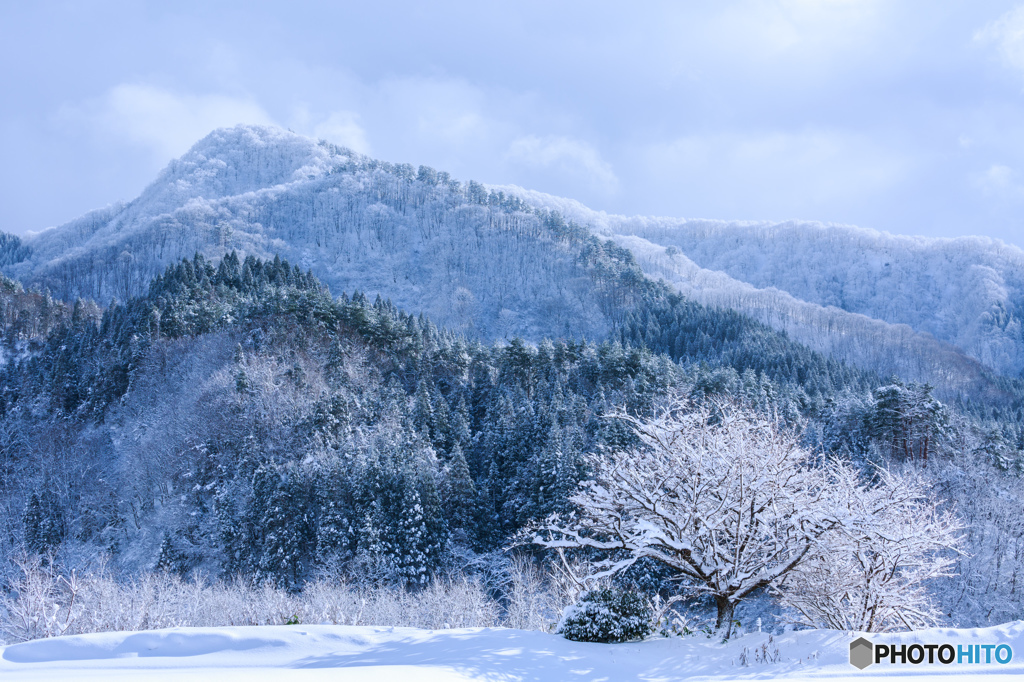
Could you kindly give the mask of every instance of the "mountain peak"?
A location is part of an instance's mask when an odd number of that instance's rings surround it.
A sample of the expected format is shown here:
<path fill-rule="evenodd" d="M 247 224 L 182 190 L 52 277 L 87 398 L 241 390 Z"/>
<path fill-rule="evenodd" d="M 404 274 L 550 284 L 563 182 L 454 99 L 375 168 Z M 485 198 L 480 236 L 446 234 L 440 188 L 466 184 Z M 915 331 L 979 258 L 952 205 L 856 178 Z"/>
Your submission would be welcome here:
<path fill-rule="evenodd" d="M 293 132 L 270 126 L 240 125 L 215 130 L 195 144 L 181 157 L 172 161 L 136 201 L 147 204 L 147 212 L 151 214 L 169 211 L 186 204 L 190 199 L 223 197 L 236 195 L 324 175 L 334 166 L 348 160 L 353 154 L 347 150 L 327 146 Z"/>

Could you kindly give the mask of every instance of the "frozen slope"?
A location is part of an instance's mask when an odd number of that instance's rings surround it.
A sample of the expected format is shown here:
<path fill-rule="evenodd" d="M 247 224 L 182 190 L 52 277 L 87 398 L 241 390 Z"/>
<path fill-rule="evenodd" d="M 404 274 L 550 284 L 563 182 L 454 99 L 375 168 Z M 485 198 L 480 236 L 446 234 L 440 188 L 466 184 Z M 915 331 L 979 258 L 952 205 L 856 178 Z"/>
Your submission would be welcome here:
<path fill-rule="evenodd" d="M 616 231 L 645 238 L 666 246 L 675 246 L 701 267 L 721 271 L 759 288 L 776 287 L 802 300 L 865 315 L 887 322 L 905 324 L 960 347 L 980 361 L 1005 373 L 1017 374 L 1024 366 L 1024 251 L 996 240 L 979 237 L 940 239 L 894 235 L 855 227 L 802 222 L 744 224 L 712 221 L 631 221 L 620 222 Z"/>
<path fill-rule="evenodd" d="M 725 273 L 700 267 L 681 252 L 666 251 L 665 247 L 636 236 L 616 234 L 612 237 L 616 243 L 633 252 L 637 262 L 648 276 L 665 281 L 682 294 L 706 305 L 737 310 L 789 335 L 793 339 L 819 352 L 842 360 L 850 365 L 869 369 L 884 377 L 895 374 L 911 381 L 926 382 L 938 387 L 946 400 L 959 395 L 976 396 L 990 389 L 990 377 L 981 364 L 952 345 L 938 340 L 928 333 L 916 331 L 907 324 L 888 323 L 857 313 L 851 313 L 832 306 L 824 306 L 802 300 L 774 287 L 760 288 L 734 279 Z"/>
<path fill-rule="evenodd" d="M 922 679 L 967 675 L 1017 678 L 1024 673 L 1024 621 L 975 631 L 938 629 L 913 633 L 870 636 L 874 643 L 1008 644 L 1017 652 L 1009 664 L 894 665 L 880 662 L 861 672 L 848 663 L 849 645 L 857 635 L 834 631 L 806 631 L 776 636 L 770 643 L 766 634 L 752 633 L 723 644 L 701 637 L 650 640 L 640 643 L 611 645 L 576 643 L 545 633 L 496 628 L 433 631 L 404 628 L 332 626 L 273 626 L 222 628 L 184 628 L 133 633 L 107 633 L 39 640 L 0 648 L 0 679 L 7 680 L 246 680 L 371 680 L 375 682 L 451 680 L 536 680 L 540 682 L 601 680 L 868 679 L 899 677 Z"/>

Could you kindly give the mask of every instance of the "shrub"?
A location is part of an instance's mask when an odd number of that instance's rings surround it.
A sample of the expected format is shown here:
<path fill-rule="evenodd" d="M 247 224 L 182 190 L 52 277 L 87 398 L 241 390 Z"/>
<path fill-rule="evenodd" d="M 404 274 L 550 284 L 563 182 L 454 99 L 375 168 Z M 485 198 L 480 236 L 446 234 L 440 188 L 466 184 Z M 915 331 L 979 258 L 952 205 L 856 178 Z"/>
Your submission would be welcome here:
<path fill-rule="evenodd" d="M 610 643 L 640 640 L 651 633 L 653 612 L 648 602 L 636 593 L 610 588 L 603 588 L 586 593 L 578 603 L 569 608 L 563 618 L 559 631 L 566 639 L 576 641 Z"/>
<path fill-rule="evenodd" d="M 0 591 L 0 643 L 93 632 L 142 630 L 172 627 L 204 627 L 306 623 L 415 627 L 429 629 L 491 627 L 499 624 L 499 607 L 480 583 L 462 578 L 437 578 L 415 593 L 392 587 L 361 587 L 325 582 L 307 583 L 301 593 L 293 593 L 269 583 L 217 582 L 208 584 L 184 580 L 174 573 L 151 573 L 120 581 L 102 571 L 90 574 L 61 573 L 51 564 L 41 565 L 38 561 L 26 560 L 19 562 L 21 576 L 12 581 L 10 592 Z"/>

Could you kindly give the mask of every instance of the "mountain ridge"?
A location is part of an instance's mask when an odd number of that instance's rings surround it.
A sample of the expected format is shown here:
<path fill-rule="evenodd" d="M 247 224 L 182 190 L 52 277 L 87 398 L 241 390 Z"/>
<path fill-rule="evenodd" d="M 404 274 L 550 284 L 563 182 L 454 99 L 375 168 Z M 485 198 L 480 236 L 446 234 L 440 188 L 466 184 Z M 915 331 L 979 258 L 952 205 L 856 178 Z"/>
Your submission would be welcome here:
<path fill-rule="evenodd" d="M 337 294 L 358 289 L 390 298 L 404 308 L 426 313 L 441 325 L 485 338 L 604 337 L 614 328 L 615 307 L 595 299 L 595 271 L 581 266 L 584 233 L 571 237 L 544 222 L 552 211 L 583 224 L 585 231 L 631 252 L 643 274 L 707 305 L 739 310 L 817 350 L 881 374 L 896 373 L 913 380 L 947 383 L 949 371 L 960 374 L 953 383 L 977 384 L 985 366 L 1014 377 L 1024 368 L 1024 276 L 1004 272 L 1024 262 L 1024 252 L 990 238 L 937 239 L 894 236 L 864 228 L 792 222 L 782 224 L 617 216 L 589 209 L 579 202 L 513 186 L 461 183 L 434 169 L 377 161 L 343 148 L 275 128 L 240 126 L 214 131 L 165 168 L 135 200 L 91 212 L 74 221 L 24 239 L 22 258 L 4 269 L 27 285 L 47 287 L 63 298 L 126 299 L 142 293 L 150 279 L 178 259 L 200 253 L 216 259 L 233 250 L 267 259 L 279 254 L 313 272 Z M 961 258 L 950 266 L 967 264 L 978 277 L 972 295 L 958 296 L 968 279 L 948 277 L 946 292 L 904 292 L 901 298 L 890 295 L 893 287 L 910 280 L 894 278 L 873 297 L 835 300 L 835 291 L 863 291 L 872 272 L 866 266 L 842 276 L 840 264 L 861 259 L 814 256 L 829 242 L 888 245 L 904 268 L 916 273 L 912 245 L 940 259 L 958 248 Z M 900 301 L 899 309 L 876 311 L 870 307 L 875 300 Z M 937 278 L 916 280 L 934 288 Z M 772 247 L 774 234 L 785 247 Z"/>
<path fill-rule="evenodd" d="M 1003 374 L 1018 376 L 1024 367 L 1024 250 L 995 238 L 977 236 L 949 238 L 897 235 L 862 227 L 806 221 L 730 221 L 617 215 L 589 209 L 580 203 L 509 185 L 491 186 L 516 195 L 535 206 L 556 209 L 609 238 L 637 237 L 686 259 L 687 279 L 717 280 L 709 293 L 694 284 L 681 290 L 708 305 L 731 305 L 724 299 L 748 297 L 755 290 L 764 299 L 774 289 L 815 307 L 814 315 L 857 328 L 863 327 L 835 311 L 862 315 L 889 325 L 907 325 L 919 335 L 911 342 L 918 346 L 930 345 L 929 335 Z M 922 275 L 931 280 L 923 286 L 909 286 L 908 278 L 886 274 L 889 286 L 876 286 L 886 268 L 911 260 L 919 253 L 931 259 Z M 785 306 L 766 312 L 767 304 L 738 307 L 762 321 L 792 333 L 802 327 L 797 323 L 781 324 L 776 318 L 786 315 Z M 842 291 L 858 293 L 849 280 L 850 272 L 862 272 L 861 284 L 876 283 L 870 300 L 842 301 Z M 956 266 L 966 266 L 969 277 L 954 278 Z M 657 278 L 662 268 L 653 264 L 644 271 Z M 932 301 L 920 300 L 940 289 L 942 293 Z M 813 336 L 805 330 L 797 335 L 806 343 Z M 893 327 L 892 335 L 905 338 L 906 332 Z M 918 297 L 907 303 L 908 293 Z M 836 254 L 830 262 L 822 256 Z M 935 282 L 949 278 L 941 287 Z"/>

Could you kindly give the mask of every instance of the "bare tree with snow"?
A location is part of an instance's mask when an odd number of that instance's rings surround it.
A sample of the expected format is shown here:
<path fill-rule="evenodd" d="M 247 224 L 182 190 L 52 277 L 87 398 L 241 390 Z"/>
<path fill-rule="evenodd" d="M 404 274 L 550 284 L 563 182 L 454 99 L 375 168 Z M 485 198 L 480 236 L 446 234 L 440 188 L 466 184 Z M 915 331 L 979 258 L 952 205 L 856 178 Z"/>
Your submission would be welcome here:
<path fill-rule="evenodd" d="M 936 502 L 926 494 L 924 483 L 919 476 L 897 474 L 879 469 L 877 482 L 869 487 L 862 484 L 857 473 L 848 466 L 835 463 L 830 468 L 834 512 L 844 517 L 842 525 L 821 544 L 819 550 L 785 576 L 778 586 L 784 604 L 798 613 L 797 622 L 814 627 L 875 632 L 931 627 L 938 623 L 938 611 L 926 584 L 934 578 L 948 576 L 957 558 L 961 527 L 952 512 L 938 510 Z"/>
<path fill-rule="evenodd" d="M 535 544 L 554 549 L 591 548 L 608 552 L 591 578 L 598 579 L 618 573 L 643 557 L 669 566 L 717 602 L 717 626 L 729 637 L 735 606 L 748 595 L 779 580 L 817 552 L 820 541 L 843 521 L 832 511 L 826 471 L 814 465 L 812 454 L 771 420 L 743 413 L 732 407 L 690 409 L 685 402 L 676 402 L 648 422 L 622 413 L 613 416 L 631 425 L 641 445 L 592 460 L 595 475 L 571 499 L 578 511 L 571 517 L 552 517 L 534 537 Z"/>

